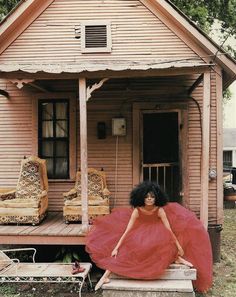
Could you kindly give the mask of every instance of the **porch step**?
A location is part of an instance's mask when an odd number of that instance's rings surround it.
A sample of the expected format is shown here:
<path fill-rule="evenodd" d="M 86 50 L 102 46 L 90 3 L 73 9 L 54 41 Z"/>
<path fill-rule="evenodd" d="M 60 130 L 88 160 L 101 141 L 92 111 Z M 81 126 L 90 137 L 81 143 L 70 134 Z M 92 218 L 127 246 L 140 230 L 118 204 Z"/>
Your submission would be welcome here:
<path fill-rule="evenodd" d="M 190 268 L 184 265 L 174 264 L 172 264 L 166 269 L 164 274 L 163 275 L 159 277 L 159 279 L 168 280 L 196 280 L 197 273 L 195 268 Z M 110 278 L 115 279 L 128 279 L 130 278 L 120 276 L 118 275 L 112 274 Z"/>
<path fill-rule="evenodd" d="M 137 280 L 115 279 L 111 279 L 110 283 L 102 285 L 103 291 L 103 297 L 148 297 L 195 297 L 191 280 L 153 280 L 149 281 Z"/>
<path fill-rule="evenodd" d="M 162 276 L 157 280 L 137 280 L 131 279 L 117 275 L 113 274 L 111 275 L 109 283 L 102 286 L 103 292 L 103 297 L 124 297 L 122 296 L 132 297 L 194 297 L 195 295 L 192 284 L 192 280 L 196 280 L 196 269 L 187 267 L 187 266 L 176 264 L 171 264 Z"/>

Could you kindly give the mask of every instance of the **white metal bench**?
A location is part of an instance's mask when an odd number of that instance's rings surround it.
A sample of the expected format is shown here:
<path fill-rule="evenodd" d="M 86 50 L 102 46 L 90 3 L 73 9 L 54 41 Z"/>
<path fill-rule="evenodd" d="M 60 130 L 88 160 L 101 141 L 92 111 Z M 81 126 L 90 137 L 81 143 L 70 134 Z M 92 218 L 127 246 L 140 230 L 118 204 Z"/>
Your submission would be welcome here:
<path fill-rule="evenodd" d="M 35 263 L 35 259 L 36 249 L 30 248 L 23 248 L 21 249 L 16 249 L 0 250 L 0 283 L 8 283 L 12 282 L 17 283 L 21 282 L 36 283 L 48 283 L 46 282 L 55 283 L 74 283 L 78 285 L 79 293 L 79 297 L 81 297 L 81 291 L 85 281 L 87 278 L 91 289 L 92 285 L 90 277 L 90 272 L 92 265 L 91 263 L 80 263 L 81 267 L 85 267 L 85 271 L 77 274 L 72 275 L 72 265 L 69 263 Z M 33 251 L 32 259 L 33 263 L 20 262 L 18 259 L 12 259 L 7 256 L 6 252 L 21 252 L 23 251 Z"/>

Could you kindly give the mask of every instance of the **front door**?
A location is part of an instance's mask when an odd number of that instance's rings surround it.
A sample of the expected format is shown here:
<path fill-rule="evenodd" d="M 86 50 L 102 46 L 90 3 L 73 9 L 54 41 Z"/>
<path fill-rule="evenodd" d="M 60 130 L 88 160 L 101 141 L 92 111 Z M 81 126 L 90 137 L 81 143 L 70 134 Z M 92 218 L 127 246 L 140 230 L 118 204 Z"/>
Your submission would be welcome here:
<path fill-rule="evenodd" d="M 172 112 L 150 112 L 142 112 L 142 143 L 141 154 L 142 170 L 141 174 L 143 180 L 150 180 L 158 183 L 162 188 L 169 195 L 170 201 L 179 201 L 180 183 L 181 182 L 180 178 L 179 135 L 179 115 L 178 111 Z"/>

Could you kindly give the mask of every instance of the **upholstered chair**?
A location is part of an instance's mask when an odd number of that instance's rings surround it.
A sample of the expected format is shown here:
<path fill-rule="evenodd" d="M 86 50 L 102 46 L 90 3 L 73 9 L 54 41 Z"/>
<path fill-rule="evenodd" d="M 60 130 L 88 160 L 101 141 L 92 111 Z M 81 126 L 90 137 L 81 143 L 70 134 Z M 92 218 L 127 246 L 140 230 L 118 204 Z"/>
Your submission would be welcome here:
<path fill-rule="evenodd" d="M 110 191 L 107 189 L 105 171 L 99 171 L 90 167 L 88 170 L 88 214 L 90 219 L 93 219 L 98 216 L 102 215 L 109 214 L 110 210 L 109 205 Z M 82 219 L 81 183 L 81 173 L 79 170 L 76 175 L 76 179 L 75 186 L 68 192 L 63 194 L 64 198 L 63 216 L 66 223 L 73 221 L 81 221 Z"/>
<path fill-rule="evenodd" d="M 14 223 L 21 224 L 30 224 L 35 225 L 40 223 L 45 216 L 48 206 L 48 198 L 47 194 L 48 190 L 48 183 L 46 165 L 46 161 L 41 159 L 37 157 L 32 156 L 22 160 L 21 165 L 20 174 L 16 188 L 16 189 L 10 191 L 5 189 L 0 190 L 0 224 Z"/>

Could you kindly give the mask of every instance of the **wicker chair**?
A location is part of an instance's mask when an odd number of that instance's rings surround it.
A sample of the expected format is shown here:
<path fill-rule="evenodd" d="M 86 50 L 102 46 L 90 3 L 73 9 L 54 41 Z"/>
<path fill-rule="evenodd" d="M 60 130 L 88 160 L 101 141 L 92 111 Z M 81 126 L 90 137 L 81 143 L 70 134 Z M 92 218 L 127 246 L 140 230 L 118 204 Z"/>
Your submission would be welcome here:
<path fill-rule="evenodd" d="M 47 195 L 48 187 L 48 183 L 46 167 L 46 161 L 38 158 L 38 157 L 31 156 L 31 157 L 22 160 L 21 165 L 21 170 L 16 189 L 10 191 L 0 189 L 0 224 L 14 223 L 21 224 L 30 224 L 35 225 L 40 223 L 45 216 L 48 206 L 48 199 Z"/>
<path fill-rule="evenodd" d="M 106 185 L 106 180 L 105 173 L 89 167 L 88 172 L 88 210 L 89 218 L 93 219 L 98 216 L 108 214 L 110 213 L 109 203 L 110 193 Z M 68 192 L 63 194 L 64 198 L 63 216 L 66 223 L 73 221 L 82 221 L 81 192 L 81 172 L 79 171 L 76 175 L 75 187 Z"/>

